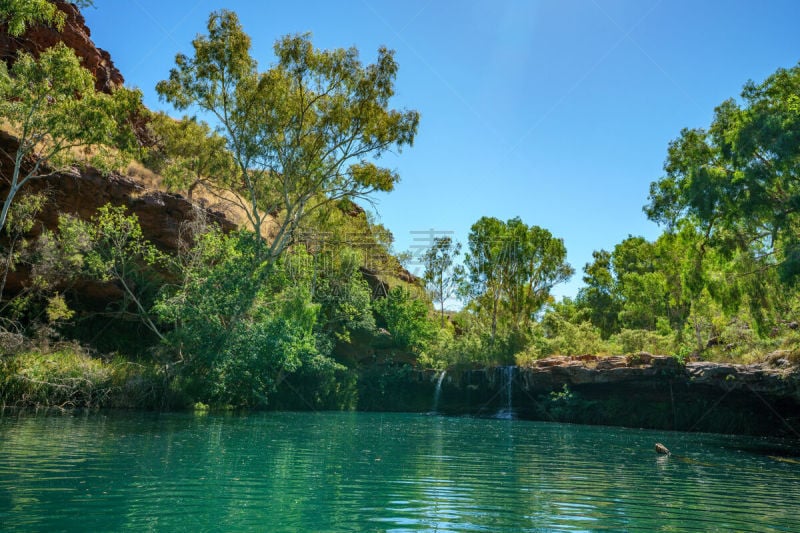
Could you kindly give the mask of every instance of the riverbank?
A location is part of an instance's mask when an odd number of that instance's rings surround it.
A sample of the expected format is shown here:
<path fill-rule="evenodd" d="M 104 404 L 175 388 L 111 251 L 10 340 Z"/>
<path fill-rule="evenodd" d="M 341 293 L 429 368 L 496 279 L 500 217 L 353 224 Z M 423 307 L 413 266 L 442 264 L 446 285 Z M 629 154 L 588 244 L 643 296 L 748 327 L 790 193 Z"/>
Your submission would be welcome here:
<path fill-rule="evenodd" d="M 464 415 L 669 430 L 786 437 L 800 440 L 800 369 L 778 353 L 757 364 L 744 365 L 713 362 L 691 362 L 683 364 L 674 357 L 643 354 L 604 357 L 590 356 L 542 358 L 529 367 L 493 367 L 440 371 L 415 369 L 408 365 L 375 365 L 354 369 L 341 369 L 329 373 L 299 372 L 284 378 L 271 398 L 268 409 L 307 411 L 337 410 L 434 412 L 446 415 Z M 183 410 L 192 408 L 154 368 L 119 360 L 105 361 L 67 350 L 59 352 L 3 358 L 0 375 L 0 403 L 5 407 L 58 407 L 64 409 L 122 408 L 152 410 Z"/>
<path fill-rule="evenodd" d="M 640 353 L 635 355 L 602 357 L 593 356 L 553 357 L 536 361 L 530 368 L 504 367 L 476 370 L 450 371 L 444 375 L 432 373 L 427 376 L 431 398 L 438 397 L 436 411 L 447 414 L 468 414 L 537 420 L 685 431 L 692 431 L 800 438 L 800 369 L 776 353 L 764 363 L 746 365 L 709 362 L 691 362 L 684 364 L 672 357 Z"/>

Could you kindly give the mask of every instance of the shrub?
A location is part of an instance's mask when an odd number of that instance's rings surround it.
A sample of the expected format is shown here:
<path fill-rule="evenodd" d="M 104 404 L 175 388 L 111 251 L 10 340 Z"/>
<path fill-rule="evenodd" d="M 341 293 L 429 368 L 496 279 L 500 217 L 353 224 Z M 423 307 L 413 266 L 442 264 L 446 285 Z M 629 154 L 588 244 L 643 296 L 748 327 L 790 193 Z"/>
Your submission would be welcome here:
<path fill-rule="evenodd" d="M 668 354 L 673 352 L 675 347 L 673 336 L 669 334 L 665 335 L 654 331 L 639 329 L 623 329 L 617 334 L 611 337 L 610 342 L 622 353 L 626 354 L 640 352 L 647 352 L 655 354 Z"/>
<path fill-rule="evenodd" d="M 547 353 L 542 355 L 567 355 L 598 354 L 607 353 L 609 346 L 602 340 L 599 329 L 593 326 L 590 322 L 586 321 L 576 324 L 565 321 L 561 321 L 556 335 L 547 339 Z"/>
<path fill-rule="evenodd" d="M 155 368 L 115 358 L 107 360 L 90 356 L 77 345 L 65 345 L 53 351 L 34 350 L 21 352 L 15 355 L 0 358 L 0 402 L 3 406 L 26 407 L 90 408 L 105 407 L 126 407 L 153 408 L 165 404 L 164 381 L 159 379 Z"/>
<path fill-rule="evenodd" d="M 379 316 L 392 336 L 394 347 L 402 349 L 406 349 L 417 354 L 422 353 L 435 338 L 437 330 L 436 324 L 430 318 L 426 302 L 416 298 L 405 288 L 399 286 L 390 290 L 386 297 L 376 301 L 374 306 Z"/>

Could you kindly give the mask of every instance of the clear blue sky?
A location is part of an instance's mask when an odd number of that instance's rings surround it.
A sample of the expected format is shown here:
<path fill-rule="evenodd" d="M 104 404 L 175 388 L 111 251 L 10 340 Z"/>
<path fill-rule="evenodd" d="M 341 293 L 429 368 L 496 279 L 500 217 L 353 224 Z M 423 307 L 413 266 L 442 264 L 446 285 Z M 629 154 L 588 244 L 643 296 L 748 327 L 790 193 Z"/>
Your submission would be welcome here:
<path fill-rule="evenodd" d="M 358 0 L 344 2 L 232 0 L 97 0 L 85 13 L 95 44 L 108 50 L 129 85 L 142 88 L 148 107 L 170 110 L 159 102 L 153 86 L 167 76 L 177 52 L 191 53 L 190 39 L 204 31 L 209 12 L 223 7 L 236 11 L 253 42 L 253 53 L 263 69 L 273 63 L 272 46 L 276 38 L 289 33 L 312 32 L 315 45 L 322 48 L 357 46 L 365 63 L 373 60 L 380 44 L 395 50 L 399 66 L 395 106 L 421 111 L 421 123 L 415 145 L 398 156 L 385 157 L 382 163 L 400 172 L 401 181 L 394 192 L 378 197 L 380 220 L 394 233 L 398 252 L 421 244 L 419 231 L 449 232 L 463 243 L 472 224 L 483 215 L 506 219 L 516 216 L 547 229 L 565 241 L 569 261 L 577 271 L 572 281 L 555 289 L 556 296 L 573 296 L 581 285 L 581 271 L 594 249 L 610 249 L 630 234 L 655 238 L 661 231 L 642 214 L 650 182 L 661 176 L 667 145 L 683 127 L 706 127 L 716 105 L 738 94 L 747 79 L 761 80 L 780 67 L 791 67 L 800 60 L 799 1 L 701 0 L 396 1 Z"/>

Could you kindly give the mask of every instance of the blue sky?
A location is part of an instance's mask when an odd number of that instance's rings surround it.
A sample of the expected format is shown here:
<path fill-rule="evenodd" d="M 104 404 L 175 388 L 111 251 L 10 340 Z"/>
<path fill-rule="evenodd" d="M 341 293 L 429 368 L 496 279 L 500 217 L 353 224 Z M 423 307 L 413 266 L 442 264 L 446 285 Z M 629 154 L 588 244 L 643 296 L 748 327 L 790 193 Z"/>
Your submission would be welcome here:
<path fill-rule="evenodd" d="M 394 233 L 398 252 L 425 244 L 423 231 L 447 232 L 464 243 L 471 225 L 482 216 L 515 217 L 543 227 L 564 239 L 576 276 L 553 291 L 558 296 L 574 296 L 581 284 L 581 271 L 594 249 L 610 249 L 630 234 L 654 239 L 661 231 L 642 214 L 650 182 L 660 177 L 668 143 L 685 127 L 706 127 L 716 105 L 738 94 L 747 79 L 761 80 L 780 67 L 791 67 L 800 60 L 800 1 L 700 0 L 394 1 L 299 2 L 215 0 L 97 0 L 84 14 L 96 45 L 109 51 L 128 84 L 143 89 L 148 107 L 172 111 L 159 101 L 153 86 L 167 77 L 177 52 L 191 53 L 190 39 L 204 31 L 209 12 L 223 8 L 236 11 L 253 42 L 253 54 L 264 69 L 273 62 L 272 45 L 279 36 L 312 31 L 315 46 L 326 48 L 357 46 L 365 63 L 373 60 L 381 44 L 395 50 L 399 67 L 395 107 L 420 110 L 420 128 L 414 146 L 381 161 L 402 177 L 394 193 L 378 195 L 379 220 Z"/>

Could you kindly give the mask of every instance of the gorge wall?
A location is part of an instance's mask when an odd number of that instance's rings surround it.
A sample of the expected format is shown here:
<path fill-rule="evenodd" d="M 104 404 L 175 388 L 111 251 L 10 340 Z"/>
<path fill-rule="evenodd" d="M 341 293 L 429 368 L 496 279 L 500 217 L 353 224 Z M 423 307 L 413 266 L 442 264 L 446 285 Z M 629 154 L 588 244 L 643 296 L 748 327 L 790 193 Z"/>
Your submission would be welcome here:
<path fill-rule="evenodd" d="M 628 356 L 598 357 L 594 356 L 556 357 L 541 360 L 531 367 L 502 367 L 448 371 L 441 380 L 436 412 L 449 415 L 467 415 L 561 422 L 569 422 L 656 429 L 778 436 L 800 439 L 800 370 L 776 353 L 769 362 L 750 365 L 697 362 L 682 364 L 675 358 L 642 353 Z M 370 377 L 370 402 L 358 404 L 359 409 L 427 412 L 433 410 L 434 398 L 441 373 L 433 371 L 407 371 L 384 378 L 384 384 Z"/>
<path fill-rule="evenodd" d="M 45 50 L 61 42 L 73 49 L 81 60 L 82 65 L 92 73 L 95 79 L 95 86 L 98 91 L 109 92 L 115 87 L 121 86 L 124 82 L 123 76 L 115 66 L 108 52 L 96 46 L 91 39 L 91 33 L 77 6 L 63 0 L 53 0 L 58 9 L 65 14 L 64 26 L 60 31 L 56 28 L 48 25 L 34 24 L 18 37 L 11 36 L 6 29 L 4 24 L 0 24 L 0 57 L 10 66 L 15 60 L 19 52 L 26 52 L 36 57 Z"/>

